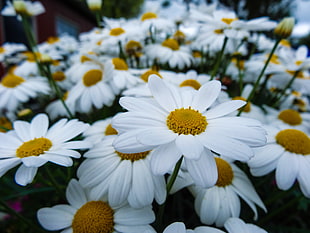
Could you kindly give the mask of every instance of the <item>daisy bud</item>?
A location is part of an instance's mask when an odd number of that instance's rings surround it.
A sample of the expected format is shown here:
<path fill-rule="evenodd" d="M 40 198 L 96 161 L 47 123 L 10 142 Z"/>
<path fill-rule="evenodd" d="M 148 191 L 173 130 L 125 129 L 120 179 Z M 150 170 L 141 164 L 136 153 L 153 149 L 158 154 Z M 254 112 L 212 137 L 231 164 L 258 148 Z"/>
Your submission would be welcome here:
<path fill-rule="evenodd" d="M 274 34 L 279 37 L 284 39 L 289 37 L 291 34 L 293 30 L 295 22 L 295 19 L 292 17 L 286 17 L 280 22 L 274 30 Z"/>
<path fill-rule="evenodd" d="M 101 9 L 102 4 L 102 0 L 87 0 L 88 7 L 89 7 L 91 11 L 100 11 Z"/>
<path fill-rule="evenodd" d="M 22 0 L 14 0 L 13 2 L 13 6 L 17 14 L 26 14 L 27 16 L 28 12 L 27 7 L 25 2 Z"/>

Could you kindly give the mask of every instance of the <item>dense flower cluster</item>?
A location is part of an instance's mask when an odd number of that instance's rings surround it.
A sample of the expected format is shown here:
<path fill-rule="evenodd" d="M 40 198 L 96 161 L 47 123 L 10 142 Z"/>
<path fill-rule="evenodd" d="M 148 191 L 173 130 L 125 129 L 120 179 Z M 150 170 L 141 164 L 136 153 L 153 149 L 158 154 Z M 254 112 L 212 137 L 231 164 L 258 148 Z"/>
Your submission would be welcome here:
<path fill-rule="evenodd" d="M 3 177 L 21 163 L 15 174 L 15 183 L 25 186 L 31 183 L 43 184 L 40 167 L 48 167 L 49 162 L 68 168 L 69 180 L 64 187 L 57 187 L 58 191 L 66 189 L 67 205 L 60 203 L 51 207 L 42 206 L 37 210 L 37 219 L 44 229 L 52 231 L 87 233 L 135 232 L 150 233 L 197 232 L 262 233 L 267 231 L 253 224 L 246 224 L 242 218 L 242 211 L 245 206 L 254 212 L 254 220 L 259 219 L 259 211 L 268 212 L 267 208 L 251 181 L 251 175 L 259 177 L 275 172 L 275 185 L 281 190 L 288 190 L 297 182 L 303 195 L 310 198 L 310 124 L 309 104 L 310 82 L 308 48 L 304 46 L 293 48 L 287 39 L 292 31 L 294 21 L 290 18 L 278 23 L 263 17 L 251 20 L 239 19 L 235 13 L 218 7 L 204 5 L 200 8 L 192 6 L 185 16 L 178 19 L 163 18 L 150 10 L 133 19 L 111 19 L 103 17 L 96 28 L 88 32 L 81 33 L 77 39 L 66 34 L 49 38 L 46 42 L 38 44 L 29 37 L 30 51 L 25 45 L 6 42 L 0 48 L 0 60 L 7 70 L 0 83 L 0 176 Z M 163 225 L 165 214 L 165 205 L 174 194 L 186 189 L 193 200 L 193 208 L 203 226 L 190 230 L 180 221 Z M 31 17 L 46 11 L 41 4 L 15 0 L 4 8 L 2 15 L 18 15 L 19 19 L 25 22 Z M 100 1 L 87 1 L 95 13 L 100 12 Z M 267 38 L 264 33 L 274 31 L 275 38 Z M 57 180 L 49 173 L 52 185 L 57 186 Z"/>

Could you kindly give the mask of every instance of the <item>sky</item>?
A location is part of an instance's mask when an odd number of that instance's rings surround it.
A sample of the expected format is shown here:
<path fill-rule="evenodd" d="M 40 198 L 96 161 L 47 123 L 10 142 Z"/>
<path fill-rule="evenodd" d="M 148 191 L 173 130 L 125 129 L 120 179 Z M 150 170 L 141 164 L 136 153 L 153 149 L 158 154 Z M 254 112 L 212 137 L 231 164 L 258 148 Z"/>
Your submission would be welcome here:
<path fill-rule="evenodd" d="M 309 34 L 310 32 L 310 0 L 296 0 L 297 5 L 296 7 L 295 14 L 296 24 L 293 31 L 293 36 L 296 37 L 301 37 Z"/>

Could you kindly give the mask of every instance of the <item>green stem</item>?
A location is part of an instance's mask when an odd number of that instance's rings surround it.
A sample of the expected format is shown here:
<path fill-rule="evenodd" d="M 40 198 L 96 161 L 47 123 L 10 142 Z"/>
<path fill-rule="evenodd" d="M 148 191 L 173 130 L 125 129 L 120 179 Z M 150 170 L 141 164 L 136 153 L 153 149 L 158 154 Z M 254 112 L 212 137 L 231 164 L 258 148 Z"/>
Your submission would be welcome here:
<path fill-rule="evenodd" d="M 210 80 L 213 80 L 215 76 L 218 71 L 219 67 L 221 63 L 222 58 L 227 44 L 228 39 L 229 38 L 225 37 L 222 47 L 222 48 L 218 57 L 217 58 L 215 65 L 212 71 Z"/>
<path fill-rule="evenodd" d="M 45 231 L 37 226 L 38 225 L 33 224 L 31 221 L 24 217 L 13 209 L 7 205 L 4 201 L 0 199 L 0 204 L 7 213 L 13 216 L 14 216 L 23 222 L 36 232 L 47 232 Z"/>
<path fill-rule="evenodd" d="M 69 109 L 63 98 L 63 95 L 60 90 L 59 86 L 58 86 L 53 78 L 51 73 L 49 64 L 46 65 L 47 70 L 46 71 L 46 75 L 48 79 L 50 82 L 50 83 L 55 91 L 57 96 L 66 110 L 70 118 L 71 119 L 75 118 L 74 117 L 70 110 Z"/>
<path fill-rule="evenodd" d="M 167 196 L 168 196 L 175 181 L 177 177 L 179 170 L 180 170 L 183 158 L 183 155 L 178 161 L 176 164 L 172 174 L 166 186 L 167 194 Z M 167 199 L 167 197 L 163 204 L 160 205 L 159 208 L 157 215 L 156 225 L 159 231 L 161 232 L 163 229 L 163 217 L 166 203 Z"/>
<path fill-rule="evenodd" d="M 276 100 L 272 106 L 274 107 L 278 105 L 282 98 L 285 94 L 286 90 L 288 90 L 291 86 L 294 81 L 298 75 L 298 74 L 300 71 L 301 70 L 296 70 L 294 74 L 287 84 L 286 85 L 282 90 L 283 91 L 281 91 L 279 96 L 276 96 Z"/>
<path fill-rule="evenodd" d="M 238 55 L 237 60 L 238 75 L 239 87 L 240 96 L 241 96 L 243 89 L 243 72 L 241 72 L 240 63 L 240 58 Z"/>
<path fill-rule="evenodd" d="M 33 53 L 38 51 L 37 47 L 37 43 L 35 39 L 34 35 L 28 20 L 29 20 L 29 17 L 21 15 L 21 19 L 24 30 L 29 44 L 30 48 Z"/>
<path fill-rule="evenodd" d="M 268 65 L 275 51 L 281 40 L 282 39 L 277 39 L 277 40 L 274 45 L 263 68 L 260 73 L 257 79 L 249 96 L 247 99 L 247 102 L 251 102 L 255 94 L 257 88 L 258 88 L 260 81 L 263 76 Z M 237 116 L 240 116 L 244 108 L 241 108 L 238 113 Z"/>

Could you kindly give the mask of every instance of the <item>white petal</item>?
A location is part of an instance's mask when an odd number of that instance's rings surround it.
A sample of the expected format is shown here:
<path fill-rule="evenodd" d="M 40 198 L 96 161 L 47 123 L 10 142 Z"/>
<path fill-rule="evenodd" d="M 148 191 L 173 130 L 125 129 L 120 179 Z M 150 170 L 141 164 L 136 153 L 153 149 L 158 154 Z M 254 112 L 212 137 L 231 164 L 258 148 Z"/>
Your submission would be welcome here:
<path fill-rule="evenodd" d="M 310 179 L 309 181 L 310 173 L 310 162 L 308 159 L 300 158 L 299 160 L 299 164 L 300 170 L 298 175 L 298 179 L 300 187 L 303 193 L 306 197 L 310 198 Z"/>
<path fill-rule="evenodd" d="M 218 176 L 217 168 L 213 154 L 206 149 L 205 149 L 201 156 L 198 160 L 185 159 L 187 169 L 195 183 L 196 184 L 205 188 L 211 187 L 216 183 Z"/>
<path fill-rule="evenodd" d="M 68 167 L 73 165 L 73 162 L 71 158 L 69 157 L 56 154 L 55 154 L 50 153 L 45 155 L 43 156 L 45 157 L 41 156 L 45 159 L 53 163 L 63 166 Z"/>
<path fill-rule="evenodd" d="M 14 124 L 14 128 L 16 133 L 21 140 L 26 142 L 32 139 L 30 133 L 30 123 L 22 121 L 15 121 Z"/>
<path fill-rule="evenodd" d="M 112 175 L 111 175 L 109 188 L 108 195 L 109 204 L 112 206 L 117 206 L 121 204 L 126 200 L 127 200 L 132 181 L 132 164 L 130 160 L 123 160 L 115 170 Z"/>
<path fill-rule="evenodd" d="M 54 207 L 56 207 L 57 206 L 50 208 L 44 208 L 40 209 L 37 213 L 37 216 L 38 220 L 43 227 L 48 230 L 54 231 L 56 230 L 60 230 L 68 227 L 72 225 L 73 215 L 70 213 L 66 212 L 63 210 Z"/>
<path fill-rule="evenodd" d="M 128 201 L 131 207 L 136 208 L 141 208 L 148 205 L 152 204 L 154 197 L 154 185 L 153 183 L 151 171 L 150 172 L 148 165 L 147 167 L 144 160 L 139 160 L 134 162 L 133 163 L 132 183 L 130 193 L 129 191 Z"/>
<path fill-rule="evenodd" d="M 195 159 L 193 160 L 199 159 L 204 148 L 204 146 L 196 139 L 198 138 L 190 134 L 188 135 L 180 134 L 182 135 L 177 136 L 176 141 L 176 145 L 180 151 L 184 156 L 185 157 L 189 159 Z"/>
<path fill-rule="evenodd" d="M 167 227 L 166 227 L 163 233 L 170 233 L 174 232 L 179 233 L 186 233 L 186 228 L 184 223 L 182 222 L 176 222 L 171 224 Z"/>
<path fill-rule="evenodd" d="M 162 145 L 154 149 L 152 153 L 151 164 L 151 168 L 154 174 L 157 175 L 162 175 L 171 171 L 172 171 L 175 166 L 177 162 L 181 157 L 182 155 L 180 151 L 179 152 L 174 142 L 173 142 L 163 145 Z"/>
<path fill-rule="evenodd" d="M 66 190 L 66 196 L 68 203 L 74 207 L 74 208 L 78 209 L 84 204 L 87 202 L 87 198 L 85 193 L 83 189 L 77 180 L 73 179 L 72 179 L 68 185 L 67 189 Z"/>
<path fill-rule="evenodd" d="M 31 122 L 30 130 L 30 134 L 32 138 L 37 138 L 45 136 L 46 133 L 48 129 L 49 123 L 49 122 L 48 118 L 46 114 L 40 114 L 33 118 L 33 120 Z"/>
<path fill-rule="evenodd" d="M 151 92 L 155 99 L 160 105 L 162 107 L 166 110 L 170 112 L 170 111 L 175 109 L 178 108 L 171 90 L 169 88 L 159 77 L 151 75 L 148 80 L 148 85 Z"/>
<path fill-rule="evenodd" d="M 21 159 L 21 160 L 25 166 L 30 167 L 39 167 L 43 165 L 48 162 L 48 161 L 40 156 L 27 156 L 29 157 L 25 157 Z"/>
<path fill-rule="evenodd" d="M 198 91 L 193 100 L 192 105 L 193 109 L 198 110 L 201 112 L 205 111 L 208 107 L 210 107 L 217 98 L 221 90 L 221 84 L 219 81 L 215 80 L 211 81 L 210 81 L 203 85 Z"/>
<path fill-rule="evenodd" d="M 0 162 L 0 177 L 4 175 L 7 171 L 16 166 L 20 163 L 21 163 L 21 160 L 18 158 L 9 158 L 7 159 L 1 159 Z"/>
<path fill-rule="evenodd" d="M 277 165 L 276 172 L 276 181 L 279 188 L 283 190 L 287 190 L 288 189 L 292 186 L 296 179 L 298 174 L 299 169 L 299 165 L 297 156 L 301 156 L 289 152 L 285 152 L 279 160 Z"/>
<path fill-rule="evenodd" d="M 26 166 L 22 164 L 17 170 L 15 175 L 15 179 L 16 183 L 20 185 L 25 186 L 33 181 L 33 179 L 37 172 L 38 167 L 26 167 Z"/>
<path fill-rule="evenodd" d="M 141 143 L 146 145 L 155 146 L 168 143 L 172 141 L 176 138 L 177 138 L 177 134 L 174 133 L 166 128 L 162 127 L 158 128 L 152 128 L 152 130 L 144 131 L 143 131 L 137 135 L 137 140 Z"/>
<path fill-rule="evenodd" d="M 233 112 L 246 104 L 246 102 L 241 100 L 232 100 L 220 104 L 214 107 L 207 111 L 205 115 L 207 119 L 211 119 L 227 115 L 228 114 Z"/>
<path fill-rule="evenodd" d="M 117 210 L 114 215 L 114 220 L 115 224 L 132 226 L 148 224 L 152 223 L 155 219 L 155 218 L 154 214 L 152 210 L 149 206 L 137 209 L 132 208 L 128 207 L 121 207 L 123 208 Z"/>

